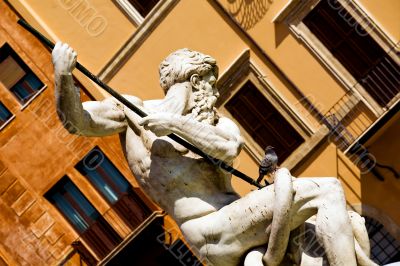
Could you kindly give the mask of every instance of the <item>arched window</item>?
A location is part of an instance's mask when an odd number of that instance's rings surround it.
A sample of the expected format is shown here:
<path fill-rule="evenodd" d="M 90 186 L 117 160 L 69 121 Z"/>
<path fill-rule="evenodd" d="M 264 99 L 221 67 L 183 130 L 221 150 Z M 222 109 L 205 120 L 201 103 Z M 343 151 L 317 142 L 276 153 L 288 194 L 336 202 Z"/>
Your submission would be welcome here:
<path fill-rule="evenodd" d="M 365 216 L 365 222 L 368 233 L 370 239 L 371 251 L 371 259 L 380 265 L 386 264 L 388 263 L 400 261 L 400 242 L 398 241 L 387 232 L 383 225 L 376 220 L 370 217 Z"/>

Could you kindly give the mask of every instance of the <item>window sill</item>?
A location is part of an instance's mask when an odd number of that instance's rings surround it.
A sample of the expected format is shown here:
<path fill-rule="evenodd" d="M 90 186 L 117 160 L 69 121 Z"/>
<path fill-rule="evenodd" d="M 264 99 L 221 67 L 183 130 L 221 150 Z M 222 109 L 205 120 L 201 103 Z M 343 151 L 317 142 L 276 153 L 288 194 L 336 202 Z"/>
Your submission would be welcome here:
<path fill-rule="evenodd" d="M 0 127 L 0 131 L 1 131 L 9 124 L 15 119 L 16 115 L 14 114 L 1 126 Z"/>
<path fill-rule="evenodd" d="M 21 106 L 20 110 L 22 111 L 36 98 L 47 88 L 47 87 L 46 83 L 44 86 L 35 93 L 35 95 L 34 95 L 25 103 Z"/>

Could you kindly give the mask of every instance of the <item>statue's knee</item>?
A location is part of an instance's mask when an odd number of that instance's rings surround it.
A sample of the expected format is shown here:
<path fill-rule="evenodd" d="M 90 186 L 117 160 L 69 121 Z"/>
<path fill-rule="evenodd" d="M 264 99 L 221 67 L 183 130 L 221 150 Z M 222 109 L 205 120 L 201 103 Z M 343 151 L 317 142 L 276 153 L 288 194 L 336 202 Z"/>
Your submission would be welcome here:
<path fill-rule="evenodd" d="M 205 239 L 200 227 L 195 223 L 191 221 L 187 221 L 180 226 L 180 228 L 185 237 L 188 241 L 191 244 L 198 247 L 202 246 L 205 242 Z"/>

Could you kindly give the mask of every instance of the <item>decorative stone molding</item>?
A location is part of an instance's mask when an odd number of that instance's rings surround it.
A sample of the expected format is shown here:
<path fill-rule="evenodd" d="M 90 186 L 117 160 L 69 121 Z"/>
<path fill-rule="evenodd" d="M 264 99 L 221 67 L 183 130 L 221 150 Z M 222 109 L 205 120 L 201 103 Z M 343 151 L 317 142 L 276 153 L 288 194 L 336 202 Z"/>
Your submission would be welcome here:
<path fill-rule="evenodd" d="M 112 79 L 112 78 L 131 56 L 141 45 L 162 21 L 168 14 L 172 9 L 178 2 L 178 0 L 161 0 L 152 10 L 146 17 L 140 25 L 135 32 L 129 39 L 115 55 L 103 68 L 98 74 L 98 76 L 102 81 L 106 83 Z"/>
<path fill-rule="evenodd" d="M 133 22 L 136 26 L 139 26 L 144 20 L 144 19 L 136 9 L 130 4 L 128 0 L 113 0 L 114 3 L 120 7 Z"/>

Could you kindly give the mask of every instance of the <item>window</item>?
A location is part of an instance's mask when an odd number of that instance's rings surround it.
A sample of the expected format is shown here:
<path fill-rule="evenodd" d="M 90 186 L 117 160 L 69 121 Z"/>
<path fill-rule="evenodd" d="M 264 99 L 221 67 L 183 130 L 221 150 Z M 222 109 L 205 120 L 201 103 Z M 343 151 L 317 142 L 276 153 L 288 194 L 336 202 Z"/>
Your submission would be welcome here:
<path fill-rule="evenodd" d="M 100 258 L 104 257 L 122 241 L 120 237 L 86 198 L 70 179 L 65 175 L 51 190 L 47 192 L 45 196 L 63 215 L 91 248 Z"/>
<path fill-rule="evenodd" d="M 76 165 L 76 169 L 89 180 L 104 198 L 112 205 L 114 209 L 133 230 L 135 228 L 148 217 L 151 212 L 142 200 L 134 193 L 131 185 L 120 172 L 97 146 L 85 156 L 86 157 Z"/>
<path fill-rule="evenodd" d="M 331 1 L 320 1 L 316 7 L 303 19 L 303 22 L 309 29 L 323 44 L 329 51 L 346 69 L 354 78 L 372 97 L 381 107 L 385 107 L 400 91 L 400 67 L 394 60 L 367 32 L 337 0 Z"/>
<path fill-rule="evenodd" d="M 244 85 L 224 106 L 258 144 L 263 150 L 266 146 L 270 145 L 274 146 L 281 162 L 285 160 L 304 140 L 301 136 L 274 107 L 255 86 L 251 81 L 247 81 Z"/>
<path fill-rule="evenodd" d="M 4 104 L 0 101 L 0 128 L 12 117 L 12 113 L 6 108 Z"/>
<path fill-rule="evenodd" d="M 21 104 L 24 104 L 30 100 L 44 85 L 30 69 L 26 65 L 20 58 L 12 49 L 7 43 L 0 48 L 0 81 L 4 87 L 8 89 L 14 94 Z"/>
<path fill-rule="evenodd" d="M 370 240 L 371 248 L 371 259 L 380 265 L 388 264 L 394 262 L 400 261 L 400 243 L 390 235 L 380 223 L 374 219 L 369 217 L 365 217 L 366 226 Z"/>
<path fill-rule="evenodd" d="M 133 20 L 136 25 L 140 25 L 143 21 L 144 19 L 156 5 L 159 1 L 160 0 L 114 0 L 115 3 Z"/>
<path fill-rule="evenodd" d="M 147 15 L 159 1 L 160 0 L 128 0 L 128 1 L 140 14 L 143 18 L 147 16 Z"/>

